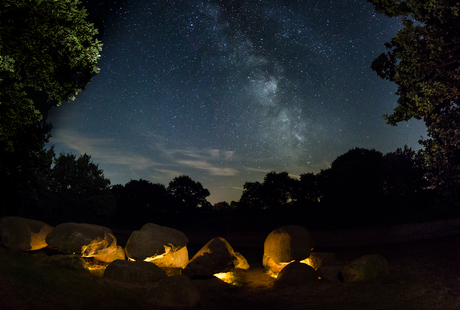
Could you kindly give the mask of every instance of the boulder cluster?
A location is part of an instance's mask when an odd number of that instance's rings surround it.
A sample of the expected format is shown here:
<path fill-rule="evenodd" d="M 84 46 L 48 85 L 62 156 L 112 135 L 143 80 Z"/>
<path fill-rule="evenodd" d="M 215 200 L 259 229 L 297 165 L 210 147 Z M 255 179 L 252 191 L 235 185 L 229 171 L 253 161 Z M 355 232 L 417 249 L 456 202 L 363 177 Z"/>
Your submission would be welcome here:
<path fill-rule="evenodd" d="M 232 272 L 238 269 L 248 269 L 249 265 L 246 259 L 239 253 L 223 238 L 217 237 L 210 240 L 190 259 L 187 248 L 189 240 L 185 234 L 173 228 L 147 223 L 138 230 L 132 232 L 124 248 L 118 245 L 114 233 L 107 227 L 83 223 L 63 223 L 53 227 L 43 222 L 19 217 L 0 217 L 0 241 L 3 246 L 13 251 L 34 251 L 46 248 L 60 254 L 50 256 L 50 260 L 66 261 L 86 267 L 90 264 L 104 266 L 101 275 L 105 281 L 133 288 L 140 287 L 148 289 L 147 297 L 152 304 L 169 307 L 193 307 L 200 302 L 199 293 L 192 280 L 211 278 L 218 274 Z M 366 281 L 388 273 L 388 263 L 380 254 L 366 255 L 346 264 L 342 264 L 336 261 L 334 253 L 313 252 L 314 244 L 308 231 L 303 226 L 291 225 L 277 228 L 268 235 L 264 243 L 264 252 L 262 264 L 268 274 L 276 278 L 275 287 L 287 287 L 303 285 L 314 286 L 320 281 Z"/>
<path fill-rule="evenodd" d="M 173 228 L 166 227 L 151 223 L 146 224 L 139 230 L 132 232 L 124 248 L 118 245 L 115 235 L 109 228 L 92 224 L 68 222 L 53 227 L 43 222 L 19 217 L 8 216 L 0 219 L 0 241 L 3 246 L 13 251 L 34 251 L 47 248 L 59 253 L 50 257 L 49 261 L 57 261 L 73 266 L 78 265 L 80 259 L 80 265 L 91 270 L 97 265 L 105 267 L 102 274 L 94 273 L 103 276 L 105 281 L 134 288 L 139 287 L 148 288 L 147 298 L 151 304 L 169 307 L 192 307 L 198 303 L 200 299 L 198 291 L 191 279 L 200 278 L 212 278 L 216 273 L 230 272 L 237 268 L 244 269 L 250 268 L 247 261 L 241 254 L 235 251 L 225 239 L 219 237 L 211 239 L 190 261 L 187 249 L 188 239 L 185 234 Z"/>
<path fill-rule="evenodd" d="M 389 274 L 388 264 L 384 257 L 378 254 L 366 255 L 347 263 L 341 263 L 336 260 L 334 253 L 314 252 L 314 243 L 309 233 L 304 227 L 295 225 L 289 225 L 280 227 L 272 231 L 267 237 L 264 243 L 264 248 L 263 265 L 267 273 L 277 278 L 275 285 L 279 287 L 304 285 L 317 286 L 319 280 L 355 282 L 353 281 L 366 281 L 375 279 L 380 275 Z"/>

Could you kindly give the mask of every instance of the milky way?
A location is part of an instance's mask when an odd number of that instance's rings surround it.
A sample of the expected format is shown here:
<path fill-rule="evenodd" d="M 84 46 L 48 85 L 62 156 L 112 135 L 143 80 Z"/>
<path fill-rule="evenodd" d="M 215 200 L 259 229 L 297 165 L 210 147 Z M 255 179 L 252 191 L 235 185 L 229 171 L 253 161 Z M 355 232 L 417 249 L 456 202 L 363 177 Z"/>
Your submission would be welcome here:
<path fill-rule="evenodd" d="M 51 142 L 58 152 L 89 153 L 115 185 L 140 178 L 167 185 L 174 177 L 185 173 L 211 191 L 210 202 L 238 200 L 245 181 L 261 181 L 268 171 L 286 171 L 295 176 L 324 169 L 338 156 L 355 147 L 374 148 L 383 152 L 393 151 L 405 144 L 418 149 L 417 139 L 426 134 L 422 123 L 413 121 L 396 127 L 387 126 L 381 116 L 392 111 L 396 105 L 395 86 L 389 82 L 381 80 L 370 68 L 371 61 L 384 51 L 384 43 L 390 40 L 401 26 L 400 21 L 375 14 L 372 6 L 365 1 L 213 1 L 194 0 L 190 1 L 143 1 L 91 2 L 92 9 L 104 22 L 103 50 L 100 63 L 101 73 L 95 77 L 75 102 L 66 103 L 50 112 L 50 120 L 54 125 Z"/>

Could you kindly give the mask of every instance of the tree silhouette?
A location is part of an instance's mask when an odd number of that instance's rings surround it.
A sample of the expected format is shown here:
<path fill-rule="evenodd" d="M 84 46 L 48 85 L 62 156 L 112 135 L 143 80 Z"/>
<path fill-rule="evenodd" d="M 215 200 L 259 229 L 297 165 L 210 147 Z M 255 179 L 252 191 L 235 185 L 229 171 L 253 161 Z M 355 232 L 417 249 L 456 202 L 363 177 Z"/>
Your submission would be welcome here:
<path fill-rule="evenodd" d="M 115 211 L 115 199 L 110 189 L 110 181 L 104 177 L 102 170 L 98 168 L 97 164 L 92 163 L 90 155 L 85 154 L 77 158 L 72 154 L 62 154 L 56 159 L 51 174 L 53 180 L 51 190 L 54 200 L 52 215 L 55 222 L 68 222 L 68 221 L 104 224 L 108 223 Z"/>
<path fill-rule="evenodd" d="M 330 214 L 330 219 L 334 225 L 366 225 L 374 218 L 381 216 L 383 207 L 383 194 L 385 175 L 385 170 L 383 154 L 377 151 L 359 148 L 355 148 L 340 156 L 332 162 L 331 168 L 320 172 L 325 179 L 325 186 L 323 198 L 321 200 L 321 204 L 325 211 Z"/>
<path fill-rule="evenodd" d="M 296 185 L 296 180 L 290 177 L 287 172 L 269 172 L 264 179 L 263 185 L 264 197 L 264 202 L 267 208 L 278 208 L 283 206 L 288 202 L 292 201 L 294 189 Z"/>
<path fill-rule="evenodd" d="M 446 203 L 454 203 L 458 200 L 460 189 L 460 131 L 458 130 L 460 122 L 460 101 L 459 90 L 460 72 L 459 68 L 460 58 L 460 14 L 460 4 L 455 1 L 424 1 L 368 0 L 375 5 L 375 10 L 379 13 L 385 13 L 388 17 L 402 17 L 403 27 L 390 42 L 385 44 L 389 52 L 380 55 L 372 64 L 372 68 L 382 78 L 393 82 L 397 85 L 398 105 L 390 116 L 385 116 L 387 123 L 393 125 L 414 118 L 423 120 L 427 127 L 429 138 L 421 143 L 425 146 L 424 154 L 428 169 L 428 177 L 434 186 L 439 187 L 440 194 L 444 196 L 451 196 Z"/>
<path fill-rule="evenodd" d="M 38 92 L 46 96 L 45 102 L 51 105 L 58 105 L 62 102 L 73 99 L 78 92 L 82 91 L 93 75 L 99 71 L 96 65 L 102 45 L 95 37 L 97 31 L 92 24 L 87 21 L 87 12 L 81 6 L 79 1 L 51 0 L 30 1 L 4 0 L 0 8 L 0 14 L 2 21 L 2 26 L 0 30 L 0 48 L 2 56 L 0 60 L 0 110 L 2 117 L 0 121 L 0 147 L 10 152 L 14 151 L 15 145 L 14 137 L 21 126 L 32 126 L 43 118 L 33 100 L 33 94 Z"/>
<path fill-rule="evenodd" d="M 321 174 L 305 173 L 306 174 L 301 174 L 300 179 L 295 188 L 294 199 L 300 204 L 316 203 L 320 201 L 322 197 L 323 193 L 323 182 Z"/>
<path fill-rule="evenodd" d="M 384 155 L 386 176 L 384 188 L 385 200 L 387 211 L 396 221 L 404 221 L 420 219 L 421 220 L 427 218 L 432 206 L 433 200 L 433 192 L 429 187 L 429 183 L 425 177 L 426 171 L 423 159 L 420 154 L 405 146 L 403 149 L 399 148 L 394 152 L 390 152 Z"/>
<path fill-rule="evenodd" d="M 1 200 L 2 205 L 1 214 L 15 214 L 36 217 L 43 216 L 44 209 L 50 209 L 44 201 L 49 200 L 51 185 L 50 168 L 55 153 L 51 150 L 45 150 L 44 147 L 50 136 L 51 125 L 46 123 L 46 114 L 50 108 L 73 98 L 78 92 L 82 91 L 93 75 L 99 71 L 96 65 L 102 45 L 96 38 L 97 32 L 92 23 L 87 21 L 87 12 L 78 1 L 52 0 L 30 1 L 4 0 L 0 6 L 1 25 L 0 32 L 0 117 L 0 185 L 5 192 Z"/>
<path fill-rule="evenodd" d="M 169 195 L 173 198 L 174 202 L 174 208 L 173 212 L 181 214 L 191 214 L 196 213 L 197 209 L 208 205 L 209 203 L 205 198 L 210 195 L 209 190 L 205 189 L 200 182 L 196 182 L 192 180 L 189 176 L 183 175 L 173 179 L 169 184 L 167 191 Z"/>
<path fill-rule="evenodd" d="M 149 181 L 140 179 L 141 180 L 132 180 L 124 186 L 120 185 L 116 185 L 111 188 L 116 198 L 117 202 L 117 209 L 115 219 L 117 224 L 121 227 L 129 227 L 135 229 L 137 229 L 147 222 L 153 222 L 159 224 L 163 222 L 165 215 L 171 204 L 171 198 L 168 194 L 166 188 L 163 184 L 154 184 Z"/>
<path fill-rule="evenodd" d="M 224 201 L 220 201 L 222 202 L 215 203 L 212 207 L 212 210 L 213 212 L 224 213 L 230 210 L 230 206 L 228 202 Z"/>
<path fill-rule="evenodd" d="M 264 201 L 264 194 L 263 185 L 259 182 L 246 182 L 243 186 L 243 192 L 237 207 L 241 211 L 252 211 L 261 210 L 266 208 Z"/>
<path fill-rule="evenodd" d="M 15 153 L 10 152 L 0 147 L 0 185 L 2 189 L 1 206 L 1 215 L 19 215 L 33 217 L 40 216 L 42 210 L 40 206 L 45 207 L 42 200 L 46 198 L 42 195 L 49 187 L 51 166 L 54 156 L 54 150 L 44 150 L 45 143 L 49 141 L 51 125 L 42 122 L 31 125 L 23 126 L 15 132 L 13 139 L 16 141 Z"/>
<path fill-rule="evenodd" d="M 264 183 L 256 182 L 246 182 L 243 187 L 244 189 L 238 205 L 239 210 L 253 210 L 251 211 L 269 209 L 278 209 L 289 203 L 294 199 L 297 185 L 297 180 L 291 178 L 287 172 L 269 172 L 264 178 Z"/>

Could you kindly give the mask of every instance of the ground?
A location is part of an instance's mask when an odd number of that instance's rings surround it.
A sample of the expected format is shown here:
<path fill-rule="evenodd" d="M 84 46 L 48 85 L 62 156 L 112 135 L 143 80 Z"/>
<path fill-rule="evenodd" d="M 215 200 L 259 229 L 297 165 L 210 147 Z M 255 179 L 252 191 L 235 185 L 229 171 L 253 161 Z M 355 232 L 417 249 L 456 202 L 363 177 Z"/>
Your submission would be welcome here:
<path fill-rule="evenodd" d="M 322 281 L 316 287 L 273 288 L 274 280 L 264 273 L 261 264 L 263 249 L 259 247 L 234 247 L 246 257 L 251 266 L 250 270 L 240 271 L 236 274 L 240 286 L 229 285 L 217 279 L 193 280 L 200 292 L 201 302 L 194 308 L 223 310 L 230 309 L 354 309 L 460 309 L 460 235 L 442 238 L 406 243 L 376 246 L 316 250 L 336 253 L 336 258 L 342 262 L 350 261 L 362 255 L 378 253 L 387 259 L 390 269 L 390 274 L 372 281 L 351 283 Z M 0 310 L 42 309 L 158 309 L 145 301 L 145 296 L 149 293 L 145 289 L 119 285 L 91 275 L 87 271 L 47 261 L 45 251 L 30 253 L 17 253 L 0 246 Z M 189 244 L 189 251 L 191 256 L 203 245 L 197 244 Z"/>

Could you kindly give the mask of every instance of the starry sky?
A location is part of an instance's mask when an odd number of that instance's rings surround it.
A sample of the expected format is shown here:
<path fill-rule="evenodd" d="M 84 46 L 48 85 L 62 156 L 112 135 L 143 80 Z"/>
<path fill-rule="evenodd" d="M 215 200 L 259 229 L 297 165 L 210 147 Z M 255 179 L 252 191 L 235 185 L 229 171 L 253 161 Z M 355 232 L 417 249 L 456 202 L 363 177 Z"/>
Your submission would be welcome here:
<path fill-rule="evenodd" d="M 143 179 L 166 185 L 175 177 L 186 174 L 211 191 L 210 202 L 240 200 L 244 182 L 262 181 L 266 173 L 287 171 L 294 177 L 324 169 L 338 156 L 355 147 L 374 149 L 386 153 L 406 145 L 418 150 L 420 136 L 426 137 L 426 129 L 421 121 L 406 122 L 394 127 L 387 125 L 381 116 L 392 112 L 396 105 L 396 85 L 381 79 L 370 68 L 371 61 L 386 50 L 383 44 L 391 39 L 401 27 L 401 20 L 374 13 L 373 6 L 365 0 L 298 1 L 282 0 L 259 1 L 199 0 L 119 1 L 90 1 L 91 8 L 103 22 L 103 48 L 98 66 L 102 70 L 76 99 L 51 110 L 48 119 L 54 126 L 50 143 L 55 146 L 56 153 L 90 154 L 112 184 L 125 184 L 131 180 Z"/>

